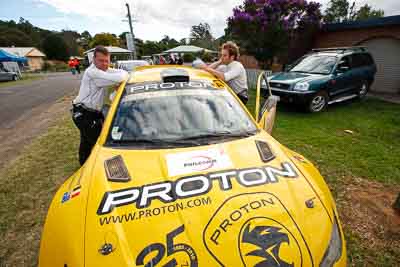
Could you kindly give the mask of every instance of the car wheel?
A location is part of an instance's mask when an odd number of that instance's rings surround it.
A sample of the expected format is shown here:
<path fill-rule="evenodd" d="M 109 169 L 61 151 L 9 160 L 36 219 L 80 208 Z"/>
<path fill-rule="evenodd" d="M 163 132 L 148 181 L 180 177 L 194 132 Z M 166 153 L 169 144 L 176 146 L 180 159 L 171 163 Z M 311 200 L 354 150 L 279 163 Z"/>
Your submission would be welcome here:
<path fill-rule="evenodd" d="M 328 95 L 326 92 L 322 91 L 314 95 L 311 99 L 308 104 L 308 111 L 312 113 L 316 113 L 325 110 L 328 104 Z"/>
<path fill-rule="evenodd" d="M 18 79 L 17 75 L 13 75 L 12 79 L 13 81 L 17 81 Z"/>
<path fill-rule="evenodd" d="M 358 98 L 361 99 L 365 98 L 365 97 L 367 94 L 369 90 L 369 86 L 370 87 L 368 82 L 367 81 L 363 81 L 360 87 L 358 94 Z"/>

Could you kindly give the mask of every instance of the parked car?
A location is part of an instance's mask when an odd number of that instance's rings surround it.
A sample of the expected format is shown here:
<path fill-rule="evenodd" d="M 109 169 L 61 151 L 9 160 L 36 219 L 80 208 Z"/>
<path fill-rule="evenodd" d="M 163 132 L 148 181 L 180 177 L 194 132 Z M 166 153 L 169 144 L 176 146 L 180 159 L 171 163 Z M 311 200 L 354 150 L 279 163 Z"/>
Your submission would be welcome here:
<path fill-rule="evenodd" d="M 149 65 L 148 61 L 144 60 L 120 60 L 122 61 L 117 61 L 116 67 L 119 69 L 123 69 L 130 72 L 131 71 L 135 70 L 136 67 L 141 66 L 145 66 Z"/>
<path fill-rule="evenodd" d="M 19 76 L 18 73 L 5 70 L 6 69 L 2 69 L 1 71 L 0 69 L 0 81 L 15 81 L 19 80 Z"/>
<path fill-rule="evenodd" d="M 346 254 L 345 241 L 334 200 L 325 181 L 313 164 L 302 156 L 282 145 L 266 131 L 271 102 L 257 103 L 255 119 L 227 85 L 207 72 L 189 67 L 164 65 L 138 67 L 128 81 L 120 86 L 104 123 L 101 134 L 86 163 L 59 188 L 49 208 L 42 235 L 39 262 L 39 267 L 69 266 L 130 266 L 184 266 L 191 267 L 230 266 L 308 266 L 337 267 L 346 266 Z"/>
<path fill-rule="evenodd" d="M 313 52 L 304 56 L 287 68 L 287 71 L 280 73 L 274 75 L 268 79 L 273 94 L 280 96 L 281 101 L 299 104 L 305 107 L 309 112 L 319 112 L 323 110 L 330 104 L 347 100 L 358 97 L 362 98 L 366 96 L 374 79 L 377 69 L 372 56 L 364 47 L 346 47 L 342 48 L 314 49 Z"/>

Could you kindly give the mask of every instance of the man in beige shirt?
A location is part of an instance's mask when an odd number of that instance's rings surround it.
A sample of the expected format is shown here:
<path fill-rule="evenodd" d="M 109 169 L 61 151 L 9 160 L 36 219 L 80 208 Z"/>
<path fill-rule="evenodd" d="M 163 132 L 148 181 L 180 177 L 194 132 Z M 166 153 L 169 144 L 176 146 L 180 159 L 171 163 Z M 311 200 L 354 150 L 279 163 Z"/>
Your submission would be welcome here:
<path fill-rule="evenodd" d="M 247 77 L 245 69 L 242 64 L 238 61 L 239 53 L 239 48 L 234 42 L 228 42 L 222 45 L 221 54 L 221 58 L 217 61 L 209 65 L 204 65 L 200 66 L 200 68 L 209 72 L 214 75 L 218 78 L 226 82 L 232 88 L 243 103 L 246 104 L 248 100 L 248 92 Z"/>

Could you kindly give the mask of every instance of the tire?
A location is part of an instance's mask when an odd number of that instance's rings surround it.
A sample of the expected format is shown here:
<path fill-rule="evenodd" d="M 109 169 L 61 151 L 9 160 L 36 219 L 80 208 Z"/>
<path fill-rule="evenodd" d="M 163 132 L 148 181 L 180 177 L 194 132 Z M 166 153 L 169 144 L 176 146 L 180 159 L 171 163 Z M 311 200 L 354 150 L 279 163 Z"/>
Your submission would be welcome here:
<path fill-rule="evenodd" d="M 311 113 L 315 113 L 324 111 L 327 108 L 329 99 L 328 95 L 325 91 L 321 91 L 314 95 L 310 100 L 307 105 L 307 111 Z"/>
<path fill-rule="evenodd" d="M 13 75 L 12 79 L 13 81 L 17 81 L 18 79 L 17 75 Z"/>
<path fill-rule="evenodd" d="M 363 81 L 360 87 L 358 92 L 357 92 L 359 100 L 360 99 L 364 99 L 369 91 L 370 87 L 370 85 L 368 81 Z"/>

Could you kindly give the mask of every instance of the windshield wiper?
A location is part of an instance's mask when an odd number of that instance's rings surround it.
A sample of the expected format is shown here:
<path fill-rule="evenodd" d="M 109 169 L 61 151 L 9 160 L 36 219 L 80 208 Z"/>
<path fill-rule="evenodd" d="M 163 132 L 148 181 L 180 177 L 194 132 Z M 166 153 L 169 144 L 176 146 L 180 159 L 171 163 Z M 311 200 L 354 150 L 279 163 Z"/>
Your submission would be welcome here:
<path fill-rule="evenodd" d="M 173 139 L 166 139 L 146 138 L 136 138 L 138 139 L 133 139 L 115 140 L 111 141 L 112 144 L 121 145 L 145 145 L 164 146 L 171 147 L 179 145 L 194 145 L 196 146 L 201 145 L 197 142 L 191 141 L 185 141 Z"/>
<path fill-rule="evenodd" d="M 180 139 L 180 140 L 184 141 L 189 140 L 193 140 L 209 138 L 242 138 L 249 137 L 254 135 L 258 132 L 257 130 L 255 131 L 235 132 L 224 131 L 220 132 L 210 132 L 204 133 L 197 135 L 185 137 Z"/>

